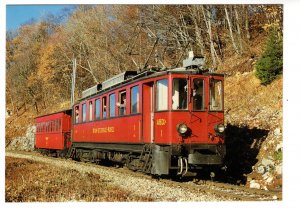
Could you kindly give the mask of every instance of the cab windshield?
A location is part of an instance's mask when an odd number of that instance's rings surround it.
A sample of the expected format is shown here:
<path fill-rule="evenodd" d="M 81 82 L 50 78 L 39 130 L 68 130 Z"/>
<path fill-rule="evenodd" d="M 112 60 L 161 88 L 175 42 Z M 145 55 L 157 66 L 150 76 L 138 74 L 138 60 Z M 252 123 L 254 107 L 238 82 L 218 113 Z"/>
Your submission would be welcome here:
<path fill-rule="evenodd" d="M 214 79 L 210 81 L 210 101 L 210 106 L 209 104 L 210 111 L 222 111 L 223 109 L 223 97 L 222 93 L 223 89 L 222 84 L 222 82 L 223 81 Z"/>
<path fill-rule="evenodd" d="M 193 80 L 193 89 L 192 93 L 193 103 L 193 111 L 204 111 L 204 80 L 199 78 Z"/>
<path fill-rule="evenodd" d="M 181 78 L 175 78 L 173 79 L 172 98 L 172 110 L 187 110 L 188 105 L 187 104 L 188 87 L 187 83 L 187 79 Z"/>

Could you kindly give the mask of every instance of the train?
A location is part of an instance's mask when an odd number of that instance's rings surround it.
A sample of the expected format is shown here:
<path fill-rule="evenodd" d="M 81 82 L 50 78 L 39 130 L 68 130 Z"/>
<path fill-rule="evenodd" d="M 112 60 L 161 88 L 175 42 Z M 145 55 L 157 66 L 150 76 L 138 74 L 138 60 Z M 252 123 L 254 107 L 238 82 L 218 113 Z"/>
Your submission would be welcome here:
<path fill-rule="evenodd" d="M 226 153 L 224 117 L 224 75 L 203 69 L 204 57 L 191 56 L 183 61 L 183 66 L 178 68 L 166 69 L 149 68 L 143 71 L 126 71 L 117 75 L 82 92 L 82 97 L 73 104 L 72 108 L 58 112 L 35 117 L 36 129 L 36 139 L 35 148 L 43 154 L 69 158 L 79 161 L 87 161 L 99 164 L 108 162 L 120 164 L 132 170 L 158 176 L 171 175 L 185 176 L 189 172 L 197 172 L 206 168 L 213 167 L 222 168 Z"/>

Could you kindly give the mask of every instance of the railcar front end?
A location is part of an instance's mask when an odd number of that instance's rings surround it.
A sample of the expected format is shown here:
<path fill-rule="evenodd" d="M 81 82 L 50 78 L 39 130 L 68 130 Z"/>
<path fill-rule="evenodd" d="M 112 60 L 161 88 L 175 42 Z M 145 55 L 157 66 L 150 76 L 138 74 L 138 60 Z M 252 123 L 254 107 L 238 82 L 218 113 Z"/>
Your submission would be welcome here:
<path fill-rule="evenodd" d="M 194 170 L 198 171 L 200 169 L 213 166 L 222 166 L 226 151 L 224 140 L 224 114 L 223 83 L 224 79 L 223 75 L 218 74 L 206 73 L 201 74 L 193 71 L 186 71 L 170 71 L 168 76 L 165 76 L 156 81 L 154 90 L 156 95 L 155 104 L 153 136 L 154 136 L 152 174 L 173 174 L 174 170 L 177 174 L 184 175 L 189 171 Z M 145 96 L 144 99 L 149 99 Z"/>

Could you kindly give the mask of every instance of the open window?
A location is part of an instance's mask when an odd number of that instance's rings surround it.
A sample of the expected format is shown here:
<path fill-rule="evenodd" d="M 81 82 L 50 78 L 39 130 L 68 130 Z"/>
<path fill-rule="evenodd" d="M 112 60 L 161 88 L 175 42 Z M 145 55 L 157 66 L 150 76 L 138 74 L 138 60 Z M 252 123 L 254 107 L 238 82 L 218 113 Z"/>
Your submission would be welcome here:
<path fill-rule="evenodd" d="M 86 103 L 83 103 L 82 106 L 82 116 L 81 119 L 82 117 L 82 122 L 86 122 Z"/>
<path fill-rule="evenodd" d="M 75 110 L 74 115 L 76 125 L 78 122 L 79 124 L 79 106 L 75 106 Z"/>
<path fill-rule="evenodd" d="M 187 110 L 187 89 L 188 91 L 187 79 L 179 78 L 175 78 L 173 79 L 172 98 L 172 110 Z"/>
<path fill-rule="evenodd" d="M 118 110 L 119 117 L 120 116 L 126 115 L 126 90 L 119 92 L 119 96 L 118 98 L 119 102 L 117 102 Z"/>
<path fill-rule="evenodd" d="M 107 98 L 106 97 L 102 97 L 102 117 L 103 119 L 107 118 Z"/>
<path fill-rule="evenodd" d="M 193 88 L 192 92 L 193 102 L 193 110 L 196 111 L 203 111 L 204 109 L 204 80 L 199 78 L 193 80 Z"/>
<path fill-rule="evenodd" d="M 93 119 L 93 102 L 91 101 L 89 101 L 89 121 L 92 121 Z"/>
<path fill-rule="evenodd" d="M 212 79 L 210 82 L 210 110 L 213 111 L 222 111 L 223 109 L 223 90 L 222 81 L 220 80 Z"/>

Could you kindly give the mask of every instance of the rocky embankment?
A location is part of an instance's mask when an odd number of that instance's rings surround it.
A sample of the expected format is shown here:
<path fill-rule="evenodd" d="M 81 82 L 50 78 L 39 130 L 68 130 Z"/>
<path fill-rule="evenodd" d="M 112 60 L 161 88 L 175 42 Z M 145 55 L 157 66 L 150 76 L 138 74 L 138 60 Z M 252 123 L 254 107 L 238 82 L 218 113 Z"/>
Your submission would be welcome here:
<path fill-rule="evenodd" d="M 36 128 L 33 124 L 33 126 L 28 126 L 25 136 L 17 137 L 8 142 L 6 142 L 6 149 L 11 150 L 31 151 L 35 150 L 34 149 L 35 141 L 35 136 Z"/>
<path fill-rule="evenodd" d="M 283 117 L 282 104 L 282 78 L 277 79 L 271 84 L 267 86 L 262 86 L 257 78 L 255 77 L 254 72 L 247 72 L 242 74 L 238 73 L 231 77 L 226 77 L 225 88 L 225 118 L 227 125 L 227 130 L 226 134 L 229 155 L 232 159 L 228 163 L 234 169 L 230 169 L 233 175 L 236 171 L 236 176 L 245 177 L 244 183 L 252 188 L 263 189 L 281 189 L 282 185 L 282 155 L 283 151 L 282 130 Z"/>

